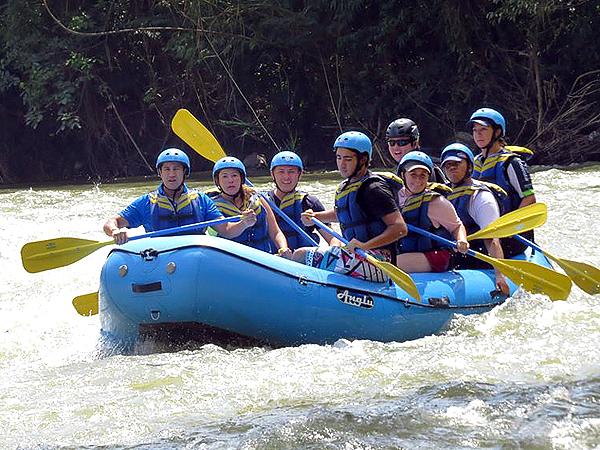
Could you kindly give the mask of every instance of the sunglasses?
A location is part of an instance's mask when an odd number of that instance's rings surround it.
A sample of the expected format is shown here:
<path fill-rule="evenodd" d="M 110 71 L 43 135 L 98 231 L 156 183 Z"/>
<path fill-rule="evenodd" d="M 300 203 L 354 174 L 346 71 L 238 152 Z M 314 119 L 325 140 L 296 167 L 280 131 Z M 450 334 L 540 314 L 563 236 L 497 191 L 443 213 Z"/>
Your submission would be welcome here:
<path fill-rule="evenodd" d="M 397 145 L 400 146 L 405 146 L 410 144 L 414 141 L 410 139 L 400 139 L 398 140 L 387 140 L 388 145 L 391 147 L 393 147 Z"/>

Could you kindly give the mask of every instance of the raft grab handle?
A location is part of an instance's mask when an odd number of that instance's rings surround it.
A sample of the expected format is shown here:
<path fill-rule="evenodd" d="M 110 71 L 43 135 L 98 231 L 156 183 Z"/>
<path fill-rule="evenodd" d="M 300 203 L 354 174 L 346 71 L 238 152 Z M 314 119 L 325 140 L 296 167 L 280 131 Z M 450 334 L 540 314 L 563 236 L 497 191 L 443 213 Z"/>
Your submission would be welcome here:
<path fill-rule="evenodd" d="M 159 280 L 158 282 L 154 282 L 145 284 L 132 284 L 132 292 L 137 293 L 145 293 L 158 291 L 162 290 L 162 284 Z"/>

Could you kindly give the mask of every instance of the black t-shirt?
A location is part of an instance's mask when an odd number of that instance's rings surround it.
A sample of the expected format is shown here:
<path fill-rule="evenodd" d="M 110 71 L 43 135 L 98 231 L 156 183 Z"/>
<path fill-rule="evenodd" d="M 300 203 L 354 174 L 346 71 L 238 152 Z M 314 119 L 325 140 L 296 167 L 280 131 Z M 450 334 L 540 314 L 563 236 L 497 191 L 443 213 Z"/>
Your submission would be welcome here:
<path fill-rule="evenodd" d="M 356 200 L 358 204 L 368 217 L 381 219 L 388 214 L 395 212 L 399 212 L 392 190 L 385 180 L 374 178 L 365 181 L 357 192 Z M 392 261 L 394 261 L 396 256 L 396 243 L 392 243 L 381 248 L 390 251 Z"/>
<path fill-rule="evenodd" d="M 388 184 L 383 180 L 373 178 L 364 182 L 357 193 L 357 203 L 368 216 L 376 218 L 381 218 L 386 215 L 394 212 L 399 211 L 392 191 Z"/>

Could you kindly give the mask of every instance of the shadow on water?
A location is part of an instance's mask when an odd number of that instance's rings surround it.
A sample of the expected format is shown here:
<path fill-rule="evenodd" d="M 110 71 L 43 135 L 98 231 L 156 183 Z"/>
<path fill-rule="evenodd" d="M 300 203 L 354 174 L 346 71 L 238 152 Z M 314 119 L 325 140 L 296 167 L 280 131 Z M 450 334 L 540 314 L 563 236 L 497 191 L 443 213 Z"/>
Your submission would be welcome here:
<path fill-rule="evenodd" d="M 264 341 L 195 322 L 182 323 L 140 324 L 138 340 L 132 345 L 117 342 L 105 336 L 101 336 L 97 346 L 96 357 L 103 358 L 119 355 L 147 355 L 161 353 L 174 353 L 182 351 L 191 351 L 198 350 L 206 345 L 215 345 L 227 350 L 243 349 L 255 347 L 278 348 Z"/>

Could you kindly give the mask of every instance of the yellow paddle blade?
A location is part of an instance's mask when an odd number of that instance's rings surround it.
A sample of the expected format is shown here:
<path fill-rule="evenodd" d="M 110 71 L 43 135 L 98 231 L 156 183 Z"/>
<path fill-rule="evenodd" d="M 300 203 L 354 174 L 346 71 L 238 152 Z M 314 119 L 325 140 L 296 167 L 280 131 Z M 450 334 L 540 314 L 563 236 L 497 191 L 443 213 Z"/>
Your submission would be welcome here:
<path fill-rule="evenodd" d="M 534 293 L 541 293 L 546 295 L 552 300 L 563 300 L 567 299 L 571 289 L 572 284 L 570 278 L 563 274 L 532 262 L 519 260 L 503 259 L 497 259 L 477 252 L 473 252 L 475 257 L 481 260 L 486 261 L 512 281 L 517 285 L 522 285 L 525 290 Z"/>
<path fill-rule="evenodd" d="M 57 238 L 48 240 L 32 242 L 24 245 L 21 250 L 22 263 L 27 272 L 34 273 L 65 266 L 73 263 L 83 258 L 98 249 L 107 245 L 114 244 L 114 241 L 101 242 L 90 240 L 74 238 Z"/>
<path fill-rule="evenodd" d="M 540 226 L 546 222 L 547 216 L 547 206 L 543 203 L 535 203 L 506 214 L 500 217 L 485 228 L 467 236 L 467 240 L 481 239 L 500 238 L 510 236 L 524 232 Z"/>
<path fill-rule="evenodd" d="M 367 254 L 367 261 L 374 266 L 378 267 L 390 277 L 390 279 L 405 291 L 420 302 L 421 298 L 416 286 L 411 277 L 406 273 L 394 265 L 388 262 L 378 260 L 377 258 Z"/>
<path fill-rule="evenodd" d="M 83 316 L 90 316 L 98 314 L 98 292 L 96 292 L 78 296 L 73 299 L 72 303 L 74 307 L 79 314 Z"/>
<path fill-rule="evenodd" d="M 592 265 L 585 263 L 559 258 L 548 253 L 544 252 L 545 255 L 559 264 L 559 265 L 577 286 L 587 293 L 593 295 L 600 294 L 600 270 Z"/>
<path fill-rule="evenodd" d="M 196 152 L 207 159 L 214 162 L 226 156 L 225 152 L 213 134 L 186 109 L 179 109 L 176 113 L 172 120 L 171 126 L 174 132 Z"/>

